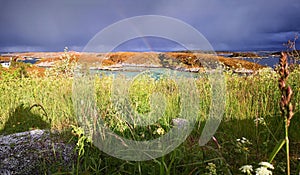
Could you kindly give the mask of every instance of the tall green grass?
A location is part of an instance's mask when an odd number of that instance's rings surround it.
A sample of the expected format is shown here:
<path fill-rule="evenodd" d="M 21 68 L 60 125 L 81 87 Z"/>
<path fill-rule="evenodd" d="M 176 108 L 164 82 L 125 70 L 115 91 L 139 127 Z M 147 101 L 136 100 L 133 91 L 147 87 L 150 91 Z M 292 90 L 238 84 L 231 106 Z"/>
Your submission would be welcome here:
<path fill-rule="evenodd" d="M 0 127 L 3 127 L 4 122 L 8 119 L 10 111 L 22 104 L 28 105 L 39 104 L 43 106 L 47 112 L 48 118 L 51 122 L 53 128 L 60 129 L 64 128 L 64 126 L 75 122 L 72 100 L 72 88 L 73 78 L 61 78 L 48 77 L 36 78 L 5 78 L 0 80 L 1 97 L 0 102 L 1 122 Z M 236 119 L 245 119 L 278 115 L 279 110 L 278 101 L 280 94 L 277 85 L 278 78 L 277 74 L 273 71 L 266 70 L 250 76 L 240 76 L 235 74 L 227 73 L 225 77 L 226 85 L 226 112 L 224 118 L 225 120 Z M 152 78 L 148 78 L 144 78 L 134 82 L 131 86 L 130 93 L 131 99 L 131 103 L 138 112 L 145 113 L 149 111 L 149 96 L 157 89 L 168 97 L 169 109 L 173 104 L 173 109 L 168 110 L 169 112 L 178 110 L 178 100 L 176 100 L 178 94 L 169 92 L 165 89 L 177 88 L 168 80 L 164 79 L 157 82 Z M 99 78 L 95 78 L 95 84 L 98 106 L 101 112 L 109 108 L 111 96 L 112 81 L 112 77 L 106 76 Z M 200 98 L 201 99 L 199 115 L 200 118 L 205 118 L 209 110 L 210 104 L 210 86 L 208 78 L 203 77 L 196 80 Z M 299 71 L 297 70 L 291 73 L 290 83 L 295 90 L 293 99 L 297 110 L 299 105 L 299 85 L 298 81 L 299 75 Z"/>
<path fill-rule="evenodd" d="M 18 106 L 23 105 L 26 107 L 30 107 L 35 104 L 42 105 L 48 115 L 45 116 L 43 111 L 38 108 L 33 108 L 31 111 L 36 114 L 41 114 L 42 118 L 47 122 L 51 123 L 51 128 L 61 130 L 68 126 L 76 121 L 74 115 L 73 109 L 73 105 L 71 100 L 72 88 L 72 79 L 50 78 L 24 78 L 18 79 L 12 78 L 0 79 L 0 90 L 1 88 L 0 97 L 0 131 L 4 126 L 6 121 L 9 119 L 11 112 L 15 110 Z"/>
<path fill-rule="evenodd" d="M 106 155 L 90 144 L 85 145 L 85 155 L 79 160 L 81 165 L 78 172 L 95 174 L 99 173 L 106 174 L 201 174 L 209 172 L 208 163 L 215 163 L 218 173 L 231 174 L 239 173 L 238 168 L 247 163 L 254 163 L 258 160 L 267 160 L 269 155 L 279 138 L 282 138 L 282 133 L 283 125 L 282 120 L 278 119 L 280 115 L 279 105 L 280 93 L 277 86 L 278 76 L 273 70 L 261 70 L 254 75 L 244 76 L 237 75 L 230 72 L 225 72 L 226 92 L 226 107 L 223 120 L 215 136 L 221 146 L 220 150 L 213 141 L 202 147 L 198 147 L 198 140 L 210 109 L 211 95 L 211 88 L 208 77 L 203 76 L 195 80 L 200 97 L 198 123 L 192 133 L 182 145 L 166 156 L 151 161 L 137 162 L 123 161 Z M 7 123 L 18 107 L 23 106 L 28 109 L 35 104 L 42 105 L 44 111 L 37 107 L 31 109 L 29 114 L 38 116 L 42 119 L 35 121 L 50 123 L 51 129 L 68 130 L 71 125 L 78 125 L 78 120 L 73 109 L 72 98 L 72 90 L 73 78 L 67 77 L 35 77 L 21 78 L 0 74 L 0 134 L 11 133 L 13 129 L 9 131 L 5 129 L 8 124 L 12 127 L 18 127 L 18 118 L 15 114 L 15 124 Z M 152 93 L 161 93 L 167 101 L 164 114 L 166 118 L 149 127 L 141 127 L 125 124 L 112 102 L 113 77 L 102 75 L 94 78 L 95 95 L 100 115 L 114 132 L 125 137 L 138 140 L 154 139 L 161 136 L 155 132 L 158 128 L 162 128 L 167 132 L 170 127 L 171 118 L 176 118 L 180 110 L 180 98 L 178 94 L 178 85 L 168 78 L 157 80 L 148 76 L 141 77 L 132 82 L 129 88 L 130 103 L 133 109 L 144 115 L 150 110 L 150 98 Z M 300 69 L 296 69 L 290 74 L 289 82 L 294 92 L 293 103 L 295 107 L 295 116 L 292 120 L 290 128 L 291 152 L 292 157 L 291 164 L 292 172 L 296 172 L 300 166 L 297 161 L 300 138 L 299 129 L 300 105 Z M 244 136 L 251 141 L 252 145 L 248 147 L 249 153 L 246 160 L 244 153 L 238 150 L 236 139 Z M 275 172 L 282 173 L 281 167 L 284 162 L 280 159 L 285 156 L 279 154 L 275 160 Z M 260 118 L 264 118 L 264 125 L 253 121 Z M 120 76 L 118 81 L 127 81 L 124 77 Z M 28 118 L 28 113 L 22 113 Z M 40 126 L 37 122 L 35 126 Z M 21 116 L 22 112 L 17 114 Z M 214 166 L 209 164 L 210 168 Z"/>

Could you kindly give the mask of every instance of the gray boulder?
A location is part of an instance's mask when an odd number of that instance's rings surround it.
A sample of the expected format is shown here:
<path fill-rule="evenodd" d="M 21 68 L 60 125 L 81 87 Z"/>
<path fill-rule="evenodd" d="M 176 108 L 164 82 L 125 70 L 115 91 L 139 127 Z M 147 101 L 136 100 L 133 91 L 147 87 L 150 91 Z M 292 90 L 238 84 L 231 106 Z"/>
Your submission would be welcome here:
<path fill-rule="evenodd" d="M 33 130 L 31 131 L 23 132 L 4 136 L 0 136 L 0 174 L 8 174 L 6 175 L 15 174 L 20 174 L 24 175 L 29 174 L 50 174 L 51 170 L 56 169 L 61 169 L 65 171 L 71 171 L 72 167 L 76 162 L 75 143 L 65 143 L 63 139 L 59 138 L 59 135 L 46 130 Z"/>

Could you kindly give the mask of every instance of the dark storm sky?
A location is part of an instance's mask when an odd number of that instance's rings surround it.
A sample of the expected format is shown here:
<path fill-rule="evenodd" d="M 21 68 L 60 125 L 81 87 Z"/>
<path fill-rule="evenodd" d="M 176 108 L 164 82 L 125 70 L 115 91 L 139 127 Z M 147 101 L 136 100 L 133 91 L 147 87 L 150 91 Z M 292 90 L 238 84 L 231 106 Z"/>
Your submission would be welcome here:
<path fill-rule="evenodd" d="M 215 50 L 245 50 L 284 49 L 283 43 L 290 39 L 294 38 L 295 33 L 300 32 L 300 0 L 294 0 L 186 0 L 82 0 L 0 0 L 0 52 L 23 51 L 62 51 L 66 45 L 72 50 L 81 51 L 86 44 L 94 35 L 106 27 L 120 20 L 135 16 L 144 15 L 163 15 L 179 19 L 192 26 L 202 33 L 212 45 Z M 129 48 L 139 50 L 149 50 L 149 44 L 154 48 L 158 48 L 161 50 L 167 50 L 173 47 L 172 43 L 149 38 L 148 45 L 142 43 L 143 40 L 139 40 L 128 42 L 125 48 Z"/>

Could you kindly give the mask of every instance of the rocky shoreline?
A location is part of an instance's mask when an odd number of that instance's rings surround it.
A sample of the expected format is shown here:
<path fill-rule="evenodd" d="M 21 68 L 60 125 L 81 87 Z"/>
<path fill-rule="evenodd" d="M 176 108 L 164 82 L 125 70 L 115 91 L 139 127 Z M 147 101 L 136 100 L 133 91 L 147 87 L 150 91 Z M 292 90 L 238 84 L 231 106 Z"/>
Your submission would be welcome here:
<path fill-rule="evenodd" d="M 98 53 L 84 53 L 71 51 L 67 53 L 72 60 L 76 60 L 80 64 L 88 64 L 90 68 L 94 70 L 115 71 L 122 71 L 127 67 L 160 68 L 169 68 L 169 69 L 187 72 L 192 72 L 196 73 L 202 71 L 208 65 L 216 63 L 216 64 L 223 65 L 227 68 L 234 70 L 243 70 L 246 72 L 255 71 L 265 67 L 259 64 L 229 56 L 229 57 L 200 52 L 126 52 Z M 62 52 L 31 52 L 27 53 L 15 53 L 3 55 L 0 56 L 0 60 L 7 60 L 9 56 L 19 60 L 38 60 L 33 65 L 34 67 L 45 68 L 43 69 L 54 67 L 58 62 L 63 60 L 66 53 Z M 235 53 L 236 56 L 248 56 L 248 53 Z M 258 55 L 253 53 L 249 56 L 256 56 Z"/>

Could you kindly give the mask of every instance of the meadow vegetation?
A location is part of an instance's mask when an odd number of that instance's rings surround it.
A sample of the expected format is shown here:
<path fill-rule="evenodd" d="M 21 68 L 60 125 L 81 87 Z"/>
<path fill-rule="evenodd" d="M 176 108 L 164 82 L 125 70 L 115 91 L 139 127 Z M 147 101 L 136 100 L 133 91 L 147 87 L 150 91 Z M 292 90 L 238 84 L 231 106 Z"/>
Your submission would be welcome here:
<path fill-rule="evenodd" d="M 211 88 L 208 76 L 201 75 L 195 80 L 200 100 L 196 126 L 184 143 L 167 155 L 150 161 L 139 162 L 119 160 L 102 152 L 89 141 L 82 133 L 78 120 L 75 115 L 72 96 L 72 87 L 74 79 L 72 69 L 67 69 L 70 62 L 61 62 L 59 66 L 46 73 L 44 77 L 28 75 L 22 66 L 17 66 L 12 71 L 0 67 L 0 134 L 8 134 L 35 129 L 46 129 L 57 130 L 63 133 L 71 133 L 64 135 L 64 139 L 78 144 L 78 161 L 71 172 L 61 172 L 58 168 L 52 173 L 63 174 L 191 174 L 240 174 L 250 172 L 250 166 L 240 170 L 243 165 L 253 165 L 252 169 L 263 168 L 268 165 L 258 162 L 267 162 L 275 146 L 284 136 L 284 121 L 281 116 L 279 103 L 281 95 L 278 85 L 279 74 L 271 68 L 260 69 L 254 74 L 245 76 L 236 74 L 231 71 L 224 72 L 226 87 L 226 106 L 222 122 L 215 135 L 217 142 L 212 140 L 205 146 L 200 147 L 198 141 L 205 123 L 210 108 L 211 96 Z M 109 128 L 122 137 L 138 140 L 147 140 L 157 138 L 172 128 L 171 119 L 178 117 L 180 109 L 180 98 L 177 84 L 166 76 L 158 80 L 150 75 L 142 76 L 132 82 L 129 88 L 130 103 L 133 109 L 142 115 L 150 111 L 150 98 L 152 93 L 160 93 L 166 100 L 166 105 L 163 117 L 154 124 L 146 127 L 137 126 L 122 121 L 122 116 L 114 106 L 112 100 L 112 89 L 113 81 L 127 82 L 126 78 L 122 76 L 113 77 L 103 74 L 94 76 L 95 97 L 99 114 Z M 289 130 L 291 173 L 295 174 L 300 172 L 300 135 L 299 131 L 300 123 L 300 69 L 299 64 L 291 70 L 288 81 L 294 93 L 291 102 L 294 106 L 294 116 L 291 121 Z M 285 150 L 281 150 L 271 163 L 274 167 L 273 174 L 286 174 L 286 168 Z"/>

